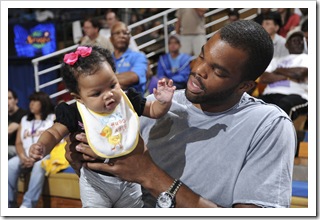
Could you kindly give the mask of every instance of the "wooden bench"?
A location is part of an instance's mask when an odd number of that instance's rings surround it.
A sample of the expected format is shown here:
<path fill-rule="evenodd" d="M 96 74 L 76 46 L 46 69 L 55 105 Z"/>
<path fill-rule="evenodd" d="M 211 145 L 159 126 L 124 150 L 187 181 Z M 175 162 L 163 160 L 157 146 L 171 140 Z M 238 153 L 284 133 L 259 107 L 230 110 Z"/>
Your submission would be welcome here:
<path fill-rule="evenodd" d="M 80 198 L 79 183 L 79 179 L 77 175 L 73 172 L 71 168 L 66 170 L 69 172 L 62 172 L 55 174 L 53 174 L 46 178 L 44 184 L 41 198 L 39 200 L 37 207 L 42 208 L 81 208 L 82 206 Z M 29 179 L 29 175 L 27 175 L 23 178 L 19 178 L 18 185 L 18 193 L 19 191 L 18 200 L 18 204 L 20 205 L 22 201 L 23 193 L 27 190 Z"/>

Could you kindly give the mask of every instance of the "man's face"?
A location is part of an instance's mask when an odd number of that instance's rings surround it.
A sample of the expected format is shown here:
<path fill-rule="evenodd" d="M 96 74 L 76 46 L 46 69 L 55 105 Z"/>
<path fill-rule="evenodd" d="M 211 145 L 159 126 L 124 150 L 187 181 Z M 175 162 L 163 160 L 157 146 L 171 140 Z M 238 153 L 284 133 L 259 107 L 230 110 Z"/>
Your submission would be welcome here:
<path fill-rule="evenodd" d="M 288 49 L 290 54 L 299 54 L 303 53 L 304 48 L 304 44 L 303 37 L 300 35 L 294 35 L 290 37 L 288 41 L 287 39 L 286 46 Z"/>
<path fill-rule="evenodd" d="M 128 48 L 130 39 L 130 33 L 124 23 L 116 23 L 113 27 L 111 31 L 111 41 L 115 49 L 121 50 L 125 50 Z"/>
<path fill-rule="evenodd" d="M 8 111 L 9 113 L 14 111 L 16 106 L 18 102 L 18 100 L 14 98 L 11 92 L 9 90 L 8 95 Z"/>
<path fill-rule="evenodd" d="M 91 39 L 95 38 L 98 33 L 99 29 L 98 31 L 98 28 L 93 27 L 92 23 L 89 21 L 85 21 L 83 26 L 83 30 L 86 36 L 87 36 Z"/>
<path fill-rule="evenodd" d="M 225 104 L 237 94 L 241 80 L 243 67 L 244 63 L 247 59 L 247 55 L 243 50 L 232 47 L 227 43 L 220 39 L 220 34 L 215 34 L 203 47 L 199 56 L 193 63 L 191 73 L 190 73 L 187 85 L 186 93 L 187 99 L 195 104 L 207 105 L 210 106 Z"/>
<path fill-rule="evenodd" d="M 117 21 L 116 16 L 114 12 L 110 12 L 106 15 L 106 19 L 108 27 L 111 29 L 116 22 Z"/>
<path fill-rule="evenodd" d="M 277 32 L 279 28 L 279 26 L 275 24 L 273 20 L 263 20 L 262 25 L 263 28 L 267 31 L 269 35 L 274 35 L 276 32 L 277 34 Z"/>
<path fill-rule="evenodd" d="M 179 53 L 180 45 L 179 41 L 178 40 L 174 38 L 170 38 L 169 41 L 169 46 L 168 48 L 170 53 Z"/>

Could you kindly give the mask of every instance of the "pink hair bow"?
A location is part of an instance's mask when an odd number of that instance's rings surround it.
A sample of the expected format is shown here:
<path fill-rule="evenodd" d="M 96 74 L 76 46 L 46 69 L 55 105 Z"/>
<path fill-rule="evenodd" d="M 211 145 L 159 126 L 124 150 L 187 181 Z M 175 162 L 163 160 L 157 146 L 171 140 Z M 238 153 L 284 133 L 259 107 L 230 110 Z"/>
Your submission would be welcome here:
<path fill-rule="evenodd" d="M 92 51 L 92 49 L 91 47 L 79 46 L 75 52 L 70 52 L 72 53 L 65 54 L 64 59 L 63 59 L 66 64 L 73 65 L 78 60 L 79 54 L 82 57 L 86 57 L 90 55 Z"/>

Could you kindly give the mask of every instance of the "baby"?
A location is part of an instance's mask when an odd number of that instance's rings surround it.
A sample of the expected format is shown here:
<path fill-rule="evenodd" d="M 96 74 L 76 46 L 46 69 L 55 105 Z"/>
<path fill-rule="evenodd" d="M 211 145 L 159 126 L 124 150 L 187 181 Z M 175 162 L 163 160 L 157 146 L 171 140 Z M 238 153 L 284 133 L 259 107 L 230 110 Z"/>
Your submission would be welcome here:
<path fill-rule="evenodd" d="M 41 159 L 46 155 L 67 135 L 71 133 L 85 131 L 89 144 L 93 151 L 107 162 L 111 158 L 119 157 L 128 154 L 134 150 L 138 143 L 144 143 L 139 132 L 139 120 L 138 116 L 142 115 L 153 118 L 158 118 L 164 115 L 170 108 L 175 87 L 172 80 L 166 83 L 165 79 L 159 80 L 158 84 L 158 88 L 154 90 L 155 101 L 149 102 L 133 89 L 128 89 L 127 95 L 121 88 L 115 73 L 115 67 L 113 59 L 109 51 L 105 49 L 95 46 L 91 47 L 79 46 L 76 51 L 65 55 L 61 69 L 63 79 L 72 96 L 76 99 L 76 103 L 69 105 L 65 103 L 59 104 L 56 109 L 56 120 L 53 126 L 44 132 L 36 143 L 31 146 L 30 151 L 30 157 L 37 161 Z M 137 184 L 124 181 L 110 174 L 92 170 L 82 167 L 80 171 L 80 194 L 83 207 L 143 207 L 141 187 Z"/>

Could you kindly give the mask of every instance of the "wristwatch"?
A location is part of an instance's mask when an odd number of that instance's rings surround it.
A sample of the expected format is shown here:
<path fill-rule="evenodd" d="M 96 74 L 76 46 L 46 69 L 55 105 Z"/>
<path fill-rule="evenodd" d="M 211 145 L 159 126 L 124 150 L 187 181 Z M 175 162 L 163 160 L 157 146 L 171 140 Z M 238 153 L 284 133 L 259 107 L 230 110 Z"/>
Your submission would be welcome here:
<path fill-rule="evenodd" d="M 157 199 L 156 208 L 174 208 L 175 206 L 175 196 L 178 190 L 182 184 L 181 180 L 175 179 L 173 183 L 167 191 L 163 192 L 159 195 Z"/>

